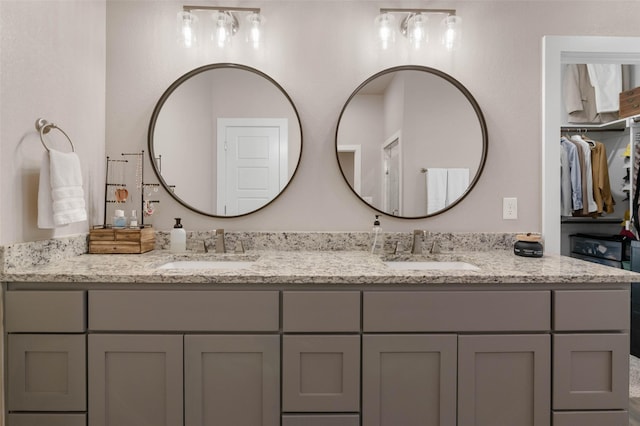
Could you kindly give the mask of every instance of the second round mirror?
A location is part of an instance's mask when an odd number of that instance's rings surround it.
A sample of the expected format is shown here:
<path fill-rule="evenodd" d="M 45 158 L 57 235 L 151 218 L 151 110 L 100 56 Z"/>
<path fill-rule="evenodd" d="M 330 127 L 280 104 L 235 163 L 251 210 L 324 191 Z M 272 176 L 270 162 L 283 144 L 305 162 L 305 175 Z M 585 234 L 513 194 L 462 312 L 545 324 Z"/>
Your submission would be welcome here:
<path fill-rule="evenodd" d="M 488 147 L 486 124 L 479 106 L 467 89 L 449 75 L 431 68 L 418 66 L 400 66 L 383 71 L 368 79 L 354 91 L 342 110 L 336 133 L 336 153 L 341 171 L 349 186 L 359 198 L 380 212 L 392 216 L 408 218 L 422 218 L 442 213 L 457 204 L 471 191 L 483 169 Z"/>

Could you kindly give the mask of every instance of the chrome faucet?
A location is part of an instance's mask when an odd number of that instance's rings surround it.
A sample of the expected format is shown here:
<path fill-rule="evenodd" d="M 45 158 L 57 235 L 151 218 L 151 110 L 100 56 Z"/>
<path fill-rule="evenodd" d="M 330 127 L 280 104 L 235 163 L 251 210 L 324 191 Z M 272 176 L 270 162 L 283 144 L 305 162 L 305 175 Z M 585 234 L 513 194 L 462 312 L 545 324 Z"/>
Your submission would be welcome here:
<path fill-rule="evenodd" d="M 224 233 L 224 229 L 216 229 L 215 232 L 215 253 L 226 253 L 225 246 Z"/>
<path fill-rule="evenodd" d="M 411 251 L 412 254 L 422 254 L 423 252 L 423 245 L 426 234 L 426 230 L 414 230 L 413 233 L 413 241 Z"/>

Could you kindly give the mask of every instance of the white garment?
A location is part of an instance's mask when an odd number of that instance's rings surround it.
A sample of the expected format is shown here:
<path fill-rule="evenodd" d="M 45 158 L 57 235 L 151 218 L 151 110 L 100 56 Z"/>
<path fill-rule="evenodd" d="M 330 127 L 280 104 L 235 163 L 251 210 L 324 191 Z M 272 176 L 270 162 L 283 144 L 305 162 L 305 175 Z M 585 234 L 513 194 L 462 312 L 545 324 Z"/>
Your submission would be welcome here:
<path fill-rule="evenodd" d="M 468 188 L 469 184 L 469 168 L 449 168 L 447 171 L 447 195 L 446 204 L 447 206 L 460 198 Z"/>
<path fill-rule="evenodd" d="M 619 110 L 619 95 L 622 90 L 622 67 L 618 64 L 587 64 L 587 67 L 590 81 L 595 91 L 596 109 L 598 113 L 607 112 L 614 112 Z"/>
<path fill-rule="evenodd" d="M 79 158 L 74 152 L 66 153 L 54 150 L 50 150 L 43 159 L 40 177 L 38 200 L 38 227 L 47 229 L 72 223 L 86 221 L 87 217 L 84 196 L 84 191 L 82 187 L 82 175 Z"/>
<path fill-rule="evenodd" d="M 425 174 L 426 178 L 427 196 L 427 215 L 443 209 L 446 207 L 447 191 L 447 168 L 428 168 Z"/>
<path fill-rule="evenodd" d="M 598 207 L 594 199 L 592 167 L 591 156 L 591 145 L 584 141 L 581 136 L 577 135 L 571 136 L 571 140 L 579 144 L 584 154 L 585 170 L 586 177 L 587 195 L 587 199 L 582 202 L 588 201 L 588 212 L 593 213 L 598 211 Z"/>

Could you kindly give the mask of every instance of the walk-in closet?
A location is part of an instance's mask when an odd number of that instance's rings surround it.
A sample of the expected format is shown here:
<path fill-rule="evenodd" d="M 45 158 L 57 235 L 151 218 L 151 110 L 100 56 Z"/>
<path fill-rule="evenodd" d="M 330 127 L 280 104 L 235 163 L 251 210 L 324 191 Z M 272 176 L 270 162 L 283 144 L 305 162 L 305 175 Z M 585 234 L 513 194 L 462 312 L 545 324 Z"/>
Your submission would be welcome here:
<path fill-rule="evenodd" d="M 619 104 L 620 93 L 629 91 L 640 84 L 639 67 L 631 65 L 589 64 L 564 64 L 562 79 L 562 124 L 559 137 L 561 145 L 561 229 L 561 254 L 621 268 L 630 268 L 630 250 L 624 248 L 631 246 L 621 241 L 624 235 L 631 236 L 634 232 L 632 208 L 638 167 L 633 165 L 640 157 L 640 125 L 637 115 L 623 116 L 629 112 L 629 106 Z M 627 223 L 630 228 L 629 233 L 624 229 Z"/>

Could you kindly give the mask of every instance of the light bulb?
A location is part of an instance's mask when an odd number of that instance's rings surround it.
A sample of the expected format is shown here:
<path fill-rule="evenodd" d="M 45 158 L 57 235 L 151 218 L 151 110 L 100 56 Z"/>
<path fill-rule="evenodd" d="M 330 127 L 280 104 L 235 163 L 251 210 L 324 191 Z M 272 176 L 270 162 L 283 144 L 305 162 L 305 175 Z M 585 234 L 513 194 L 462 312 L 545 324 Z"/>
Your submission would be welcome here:
<path fill-rule="evenodd" d="M 214 22 L 214 27 L 212 35 L 212 40 L 216 42 L 218 46 L 222 48 L 229 44 L 231 39 L 232 33 L 232 23 L 233 21 L 231 17 L 227 12 L 222 12 L 218 11 L 213 13 L 212 18 Z"/>
<path fill-rule="evenodd" d="M 407 23 L 407 36 L 411 45 L 415 49 L 420 49 L 422 45 L 428 41 L 428 37 L 426 25 L 428 19 L 426 15 L 420 14 L 414 14 L 408 18 Z"/>
<path fill-rule="evenodd" d="M 249 24 L 249 28 L 247 34 L 246 41 L 255 49 L 261 48 L 260 47 L 263 39 L 262 34 L 262 27 L 266 19 L 256 12 L 254 12 L 247 16 L 247 20 Z"/>
<path fill-rule="evenodd" d="M 374 22 L 376 26 L 378 35 L 378 39 L 380 43 L 381 48 L 384 50 L 388 49 L 390 45 L 394 43 L 395 39 L 395 32 L 394 28 L 395 18 L 391 14 L 387 13 L 382 13 L 375 18 Z"/>
<path fill-rule="evenodd" d="M 443 29 L 442 42 L 446 49 L 450 51 L 459 48 L 461 41 L 461 23 L 462 19 L 459 17 L 454 15 L 450 15 L 445 18 L 442 22 Z"/>
<path fill-rule="evenodd" d="M 177 40 L 180 45 L 189 48 L 194 47 L 197 43 L 197 26 L 198 18 L 193 13 L 186 11 L 182 11 L 177 13 Z"/>

